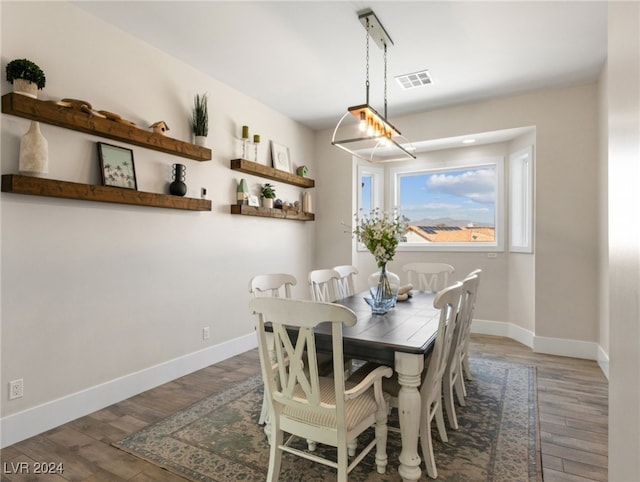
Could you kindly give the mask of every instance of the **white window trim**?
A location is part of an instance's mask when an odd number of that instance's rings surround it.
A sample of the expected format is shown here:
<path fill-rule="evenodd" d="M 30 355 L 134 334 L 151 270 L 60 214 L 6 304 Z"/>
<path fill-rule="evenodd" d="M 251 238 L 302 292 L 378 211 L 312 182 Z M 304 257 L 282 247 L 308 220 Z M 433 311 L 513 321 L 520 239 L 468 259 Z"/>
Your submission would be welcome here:
<path fill-rule="evenodd" d="M 362 205 L 362 191 L 361 186 L 363 177 L 367 176 L 371 176 L 371 193 L 372 195 L 371 206 L 374 211 L 377 208 L 384 211 L 384 169 L 380 167 L 375 167 L 370 165 L 358 164 L 357 169 L 357 211 L 358 216 L 362 215 L 368 215 L 368 212 L 360 212 Z"/>
<path fill-rule="evenodd" d="M 378 167 L 367 164 L 357 163 L 356 190 L 357 194 L 356 203 L 356 212 L 358 217 L 371 214 L 368 212 L 361 211 L 362 203 L 362 178 L 366 176 L 371 176 L 371 209 L 374 210 L 377 208 L 384 212 L 384 193 L 385 171 L 383 167 Z M 355 241 L 356 251 L 367 251 L 367 248 L 362 243 Z"/>
<path fill-rule="evenodd" d="M 496 156 L 471 161 L 465 160 L 433 163 L 417 168 L 400 167 L 389 169 L 390 189 L 393 206 L 399 206 L 397 187 L 399 175 L 438 170 L 446 170 L 468 168 L 476 168 L 484 166 L 495 166 L 496 172 L 496 221 L 495 232 L 496 240 L 491 243 L 447 243 L 417 244 L 403 243 L 398 246 L 398 251 L 422 251 L 445 252 L 459 251 L 468 252 L 504 252 L 504 233 L 505 229 L 504 208 L 504 157 Z"/>
<path fill-rule="evenodd" d="M 510 252 L 533 253 L 534 184 L 534 172 L 533 145 L 509 155 L 509 161 L 509 248 Z"/>

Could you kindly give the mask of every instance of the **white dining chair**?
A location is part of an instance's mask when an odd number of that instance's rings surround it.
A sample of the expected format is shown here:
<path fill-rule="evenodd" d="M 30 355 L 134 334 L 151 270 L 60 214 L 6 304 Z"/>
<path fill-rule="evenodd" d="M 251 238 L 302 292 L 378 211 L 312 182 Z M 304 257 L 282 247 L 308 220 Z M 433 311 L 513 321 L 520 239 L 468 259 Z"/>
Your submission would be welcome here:
<path fill-rule="evenodd" d="M 271 274 L 267 274 L 254 276 L 249 283 L 249 292 L 255 297 L 263 296 L 282 297 L 291 298 L 292 285 L 293 286 L 297 284 L 296 278 L 292 275 L 284 273 L 275 273 Z"/>
<path fill-rule="evenodd" d="M 481 269 L 477 269 L 468 274 L 468 276 L 478 275 L 478 278 L 475 296 L 473 300 L 467 326 L 466 326 L 462 335 L 463 340 L 462 343 L 462 351 L 461 355 L 462 365 L 462 371 L 466 379 L 470 381 L 474 379 L 469 364 L 469 345 L 471 330 L 471 326 L 473 319 L 479 286 L 482 271 Z"/>
<path fill-rule="evenodd" d="M 455 271 L 452 265 L 444 263 L 420 262 L 413 262 L 402 265 L 402 271 L 407 273 L 409 284 L 413 284 L 420 291 L 425 291 L 436 292 L 444 287 L 449 286 L 449 276 Z"/>
<path fill-rule="evenodd" d="M 442 403 L 442 382 L 455 330 L 462 293 L 462 283 L 458 282 L 437 292 L 434 302 L 434 307 L 440 311 L 437 334 L 432 350 L 425 363 L 424 375 L 420 388 L 421 408 L 419 433 L 421 447 L 428 475 L 432 478 L 437 478 L 437 471 L 433 449 L 431 430 L 432 421 L 435 417 L 438 432 L 442 441 L 447 443 L 448 439 L 444 418 Z M 383 390 L 391 396 L 389 403 L 391 407 L 398 408 L 398 399 L 401 388 L 396 372 L 391 378 L 383 380 Z M 362 379 L 378 365 L 371 363 L 367 363 L 350 377 L 350 381 L 357 382 Z M 396 431 L 395 426 L 388 429 Z"/>
<path fill-rule="evenodd" d="M 333 269 L 319 269 L 309 272 L 308 278 L 311 294 L 311 298 L 313 301 L 332 302 L 340 298 L 338 284 L 340 277 L 339 273 Z"/>
<path fill-rule="evenodd" d="M 249 283 L 249 291 L 253 298 L 262 297 L 272 297 L 277 298 L 281 297 L 292 298 L 292 286 L 297 284 L 296 278 L 292 275 L 284 273 L 273 273 L 269 274 L 257 275 L 252 278 Z M 263 403 L 258 423 L 261 425 L 265 423 L 269 412 L 268 402 L 265 394 L 263 398 Z"/>
<path fill-rule="evenodd" d="M 257 326 L 260 356 L 266 369 L 263 373 L 265 386 L 272 408 L 270 451 L 267 481 L 276 482 L 279 477 L 282 453 L 287 452 L 337 469 L 337 481 L 347 482 L 349 472 L 375 447 L 375 461 L 378 474 L 386 471 L 387 459 L 386 455 L 388 400 L 382 389 L 382 378 L 392 375 L 392 368 L 380 366 L 357 384 L 345 381 L 343 370 L 343 350 L 342 327 L 355 325 L 357 318 L 354 312 L 345 307 L 331 303 L 277 298 L 256 298 L 250 301 L 250 310 L 258 316 Z M 314 330 L 317 324 L 330 322 L 333 353 L 333 373 L 328 378 L 318 375 Z M 296 437 L 313 440 L 337 448 L 337 462 L 292 446 Z M 374 426 L 375 438 L 356 457 L 355 444 L 357 436 Z M 275 362 L 271 361 L 268 352 L 266 322 L 270 322 L 275 344 Z M 295 328 L 296 338 L 292 339 L 286 328 Z M 284 441 L 284 432 L 291 435 Z M 355 457 L 349 464 L 349 455 Z"/>
<path fill-rule="evenodd" d="M 440 310 L 440 316 L 437 335 L 433 350 L 429 358 L 426 370 L 426 376 L 420 388 L 421 400 L 420 432 L 420 441 L 423 455 L 428 475 L 433 478 L 437 478 L 437 471 L 433 449 L 433 444 L 431 434 L 431 424 L 434 418 L 441 438 L 444 442 L 448 442 L 442 407 L 442 381 L 456 325 L 462 291 L 462 283 L 458 282 L 438 292 L 434 301 L 434 306 Z"/>
<path fill-rule="evenodd" d="M 340 288 L 341 278 L 340 272 L 332 268 L 333 269 L 324 269 L 314 270 L 309 273 L 308 278 L 311 294 L 312 301 L 329 302 L 333 302 L 344 297 Z M 345 376 L 347 377 L 352 373 L 353 367 L 354 359 L 348 358 L 344 360 Z M 324 354 L 319 355 L 322 362 L 321 371 L 327 366 L 327 362 L 331 360 L 330 355 Z M 310 444 L 310 449 L 313 449 L 313 444 Z"/>
<path fill-rule="evenodd" d="M 445 372 L 443 378 L 443 387 L 444 403 L 450 428 L 457 430 L 459 428 L 455 407 L 454 394 L 454 390 L 460 406 L 465 406 L 466 389 L 464 385 L 462 359 L 464 351 L 465 337 L 469 331 L 473 312 L 479 279 L 478 274 L 473 274 L 466 277 L 462 282 L 462 293 L 457 322 L 448 358 Z"/>
<path fill-rule="evenodd" d="M 354 278 L 359 272 L 355 266 L 351 265 L 340 265 L 332 268 L 339 273 L 339 278 L 337 282 L 338 294 L 339 299 L 355 295 Z"/>

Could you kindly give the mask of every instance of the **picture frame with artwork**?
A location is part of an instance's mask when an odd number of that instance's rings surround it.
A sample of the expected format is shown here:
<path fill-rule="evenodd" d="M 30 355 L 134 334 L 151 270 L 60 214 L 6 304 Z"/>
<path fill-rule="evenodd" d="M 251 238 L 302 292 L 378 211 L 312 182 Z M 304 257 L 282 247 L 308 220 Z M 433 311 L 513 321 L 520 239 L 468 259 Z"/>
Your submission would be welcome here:
<path fill-rule="evenodd" d="M 291 173 L 291 164 L 289 152 L 289 148 L 277 142 L 271 141 L 271 148 L 272 164 L 274 168 L 280 170 Z"/>
<path fill-rule="evenodd" d="M 248 205 L 250 206 L 259 207 L 260 205 L 259 199 L 258 196 L 254 195 L 250 195 L 248 198 Z"/>
<path fill-rule="evenodd" d="M 133 151 L 130 149 L 101 142 L 97 142 L 100 165 L 100 170 L 103 185 L 122 188 L 137 190 L 137 184 L 134 161 Z"/>

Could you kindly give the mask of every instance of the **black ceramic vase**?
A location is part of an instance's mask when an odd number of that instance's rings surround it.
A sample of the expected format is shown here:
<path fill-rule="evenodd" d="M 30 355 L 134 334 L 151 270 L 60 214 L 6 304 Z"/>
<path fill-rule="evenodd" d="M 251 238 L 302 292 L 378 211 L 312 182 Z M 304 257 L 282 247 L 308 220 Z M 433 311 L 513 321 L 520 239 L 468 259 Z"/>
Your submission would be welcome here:
<path fill-rule="evenodd" d="M 187 187 L 184 181 L 185 180 L 186 168 L 183 164 L 173 164 L 172 174 L 173 178 L 173 182 L 170 183 L 169 188 L 170 194 L 178 196 L 184 196 L 187 191 Z"/>

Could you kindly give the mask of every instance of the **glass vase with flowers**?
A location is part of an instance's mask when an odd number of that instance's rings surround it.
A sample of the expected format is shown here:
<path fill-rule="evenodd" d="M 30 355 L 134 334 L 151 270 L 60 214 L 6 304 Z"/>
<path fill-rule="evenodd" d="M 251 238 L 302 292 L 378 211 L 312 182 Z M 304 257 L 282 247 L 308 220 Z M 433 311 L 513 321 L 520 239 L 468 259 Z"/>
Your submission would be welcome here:
<path fill-rule="evenodd" d="M 400 282 L 399 277 L 387 270 L 387 263 L 392 261 L 401 238 L 407 232 L 407 221 L 396 213 L 392 214 L 382 213 L 378 208 L 368 215 L 356 216 L 356 226 L 352 233 L 367 249 L 375 258 L 379 271 L 371 275 L 368 280 L 370 297 L 365 297 L 365 301 L 369 304 L 374 314 L 383 314 L 395 306 Z"/>

